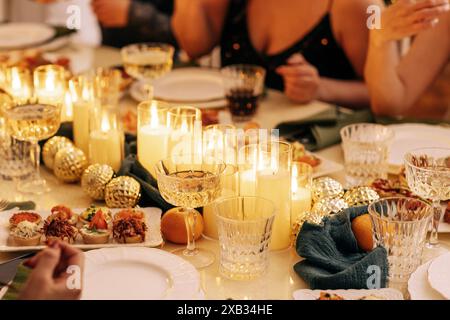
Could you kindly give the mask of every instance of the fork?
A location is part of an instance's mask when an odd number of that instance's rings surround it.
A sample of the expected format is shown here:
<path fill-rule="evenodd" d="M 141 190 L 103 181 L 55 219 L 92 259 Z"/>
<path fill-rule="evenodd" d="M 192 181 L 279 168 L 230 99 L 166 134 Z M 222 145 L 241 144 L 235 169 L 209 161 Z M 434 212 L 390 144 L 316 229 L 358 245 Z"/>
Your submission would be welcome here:
<path fill-rule="evenodd" d="M 8 207 L 10 203 L 9 201 L 2 199 L 0 199 L 0 211 L 2 211 Z"/>

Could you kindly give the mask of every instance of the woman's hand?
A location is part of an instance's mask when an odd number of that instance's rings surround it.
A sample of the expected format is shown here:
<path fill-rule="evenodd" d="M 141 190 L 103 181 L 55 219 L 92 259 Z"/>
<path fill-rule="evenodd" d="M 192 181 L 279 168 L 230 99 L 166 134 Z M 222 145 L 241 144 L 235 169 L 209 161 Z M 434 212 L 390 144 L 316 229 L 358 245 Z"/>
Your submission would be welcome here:
<path fill-rule="evenodd" d="M 129 10 L 131 4 L 131 0 L 92 0 L 92 6 L 93 10 L 102 26 L 110 28 L 117 28 L 124 27 L 128 24 Z"/>
<path fill-rule="evenodd" d="M 79 299 L 81 295 L 81 287 L 84 265 L 84 256 L 83 252 L 70 246 L 69 244 L 59 241 L 50 244 L 49 247 L 39 253 L 35 256 L 25 262 L 25 265 L 33 269 L 20 295 L 20 299 L 29 300 L 72 300 Z M 69 277 L 80 277 L 74 281 Z"/>
<path fill-rule="evenodd" d="M 288 60 L 286 65 L 279 67 L 276 71 L 284 78 L 285 93 L 291 100 L 297 103 L 305 104 L 317 99 L 319 99 L 320 83 L 320 77 L 317 69 L 312 65 L 307 62 L 301 54 L 293 54 Z"/>
<path fill-rule="evenodd" d="M 399 0 L 385 9 L 382 13 L 381 22 L 381 29 L 375 29 L 372 33 L 372 40 L 378 43 L 383 43 L 387 41 L 398 40 L 415 35 L 435 25 L 439 22 L 439 17 L 444 13 L 450 10 L 449 0 Z"/>

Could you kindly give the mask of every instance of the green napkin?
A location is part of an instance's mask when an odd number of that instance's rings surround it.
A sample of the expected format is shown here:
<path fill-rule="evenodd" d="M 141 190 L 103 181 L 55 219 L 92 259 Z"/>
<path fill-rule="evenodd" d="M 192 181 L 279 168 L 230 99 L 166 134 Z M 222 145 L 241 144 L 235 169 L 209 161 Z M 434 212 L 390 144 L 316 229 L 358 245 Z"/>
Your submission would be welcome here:
<path fill-rule="evenodd" d="M 157 187 L 157 182 L 155 178 L 147 171 L 137 159 L 136 154 L 130 154 L 123 162 L 120 171 L 118 172 L 118 176 L 130 176 L 136 179 L 140 183 L 141 187 L 141 197 L 139 205 L 143 207 L 157 207 L 161 209 L 165 212 L 174 207 L 163 199 Z"/>
<path fill-rule="evenodd" d="M 340 131 L 343 127 L 353 123 L 368 122 L 373 122 L 373 118 L 371 110 L 353 111 L 336 107 L 322 112 L 305 119 L 281 123 L 277 127 L 280 131 L 280 135 L 290 141 L 298 141 L 304 144 L 307 149 L 311 151 L 314 151 L 322 149 L 341 142 Z"/>
<path fill-rule="evenodd" d="M 30 210 L 34 210 L 36 206 L 36 205 L 34 202 L 30 201 L 27 201 L 23 202 L 10 202 L 9 204 L 3 211 L 11 210 L 12 209 L 17 208 L 22 211 Z"/>
<path fill-rule="evenodd" d="M 367 289 L 367 282 L 370 275 L 368 271 L 370 266 L 378 266 L 381 272 L 380 277 L 380 287 L 386 287 L 387 283 L 388 268 L 387 253 L 383 247 L 378 247 L 369 253 L 364 252 L 360 250 L 351 228 L 351 221 L 358 216 L 367 213 L 367 206 L 347 209 L 335 215 L 324 218 L 322 225 L 304 223 L 296 242 L 297 253 L 305 259 L 294 266 L 296 273 L 313 289 Z"/>
<path fill-rule="evenodd" d="M 8 290 L 4 296 L 3 296 L 2 300 L 17 300 L 21 290 L 25 284 L 31 271 L 32 270 L 26 267 L 22 264 L 21 263 L 18 267 L 17 272 Z"/>

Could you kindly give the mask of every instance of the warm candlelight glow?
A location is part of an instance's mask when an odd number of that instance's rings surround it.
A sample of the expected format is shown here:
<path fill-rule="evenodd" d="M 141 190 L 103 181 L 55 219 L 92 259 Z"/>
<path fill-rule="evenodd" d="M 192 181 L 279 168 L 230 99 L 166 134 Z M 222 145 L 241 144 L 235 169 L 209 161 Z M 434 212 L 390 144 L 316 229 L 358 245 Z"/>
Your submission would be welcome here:
<path fill-rule="evenodd" d="M 151 123 L 150 121 L 151 128 L 158 128 L 160 124 L 159 123 L 159 119 L 157 105 L 156 107 L 155 101 L 152 101 L 151 109 L 150 111 Z"/>
<path fill-rule="evenodd" d="M 102 113 L 101 126 L 101 131 L 105 133 L 109 131 L 111 128 L 110 122 L 108 118 L 108 116 L 106 112 L 104 112 Z"/>
<path fill-rule="evenodd" d="M 292 169 L 291 188 L 293 194 L 296 194 L 298 191 L 298 180 L 297 182 L 298 176 L 298 169 L 296 165 L 293 165 Z"/>

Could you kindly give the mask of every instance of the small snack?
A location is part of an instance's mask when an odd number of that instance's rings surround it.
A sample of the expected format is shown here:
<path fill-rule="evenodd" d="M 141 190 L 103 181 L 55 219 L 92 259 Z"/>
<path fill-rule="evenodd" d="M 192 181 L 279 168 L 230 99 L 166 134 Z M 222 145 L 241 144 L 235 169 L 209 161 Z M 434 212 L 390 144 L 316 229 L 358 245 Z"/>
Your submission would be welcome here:
<path fill-rule="evenodd" d="M 74 213 L 73 213 L 71 209 L 67 207 L 62 205 L 54 206 L 51 210 L 51 215 L 47 217 L 46 221 L 47 220 L 52 220 L 56 218 L 59 218 L 63 220 L 67 220 L 70 224 L 75 226 L 77 224 L 78 220 L 78 215 Z"/>
<path fill-rule="evenodd" d="M 11 216 L 9 220 L 11 230 L 18 226 L 18 224 L 24 221 L 26 221 L 34 223 L 37 225 L 42 221 L 42 219 L 40 215 L 34 212 L 30 212 L 22 211 L 24 212 L 19 212 Z"/>
<path fill-rule="evenodd" d="M 310 165 L 314 168 L 319 166 L 321 164 L 321 160 L 314 155 L 307 152 L 304 145 L 298 142 L 293 142 L 295 143 L 291 143 L 292 149 L 292 155 L 293 161 L 305 163 Z"/>
<path fill-rule="evenodd" d="M 146 234 L 147 228 L 146 224 L 140 219 L 133 217 L 129 217 L 125 218 L 122 218 L 114 221 L 113 226 L 113 236 L 116 241 L 120 243 L 141 243 L 145 241 Z"/>
<path fill-rule="evenodd" d="M 322 292 L 321 291 L 320 296 L 317 300 L 345 300 L 344 298 L 336 294 L 326 292 Z"/>
<path fill-rule="evenodd" d="M 93 205 L 92 205 L 79 215 L 79 221 L 83 223 L 83 224 L 87 224 L 91 222 L 93 217 L 99 212 L 102 212 L 103 216 L 107 223 L 108 225 L 112 220 L 112 218 L 111 213 L 109 209 L 105 207 L 97 207 Z"/>
<path fill-rule="evenodd" d="M 70 243 L 74 242 L 78 233 L 78 230 L 68 220 L 57 217 L 46 220 L 44 223 L 43 231 L 46 237 L 46 241 L 57 240 L 61 240 Z"/>
<path fill-rule="evenodd" d="M 124 209 L 117 213 L 114 217 L 114 221 L 121 220 L 119 219 L 131 218 L 129 217 L 135 218 L 140 220 L 144 220 L 145 219 L 145 215 L 144 212 L 137 209 Z"/>
<path fill-rule="evenodd" d="M 17 226 L 9 233 L 16 246 L 35 246 L 39 245 L 41 238 L 41 234 L 40 229 L 37 223 L 32 222 L 24 220 L 17 224 Z"/>
<path fill-rule="evenodd" d="M 105 218 L 105 215 L 102 210 L 97 210 L 89 223 L 85 225 L 80 229 L 80 233 L 83 238 L 83 241 L 87 244 L 104 244 L 108 243 L 110 236 L 110 232 L 108 228 L 108 224 Z"/>
<path fill-rule="evenodd" d="M 447 205 L 447 207 L 445 211 L 444 217 L 444 221 L 445 223 L 449 223 L 450 225 L 450 202 L 448 202 Z"/>

